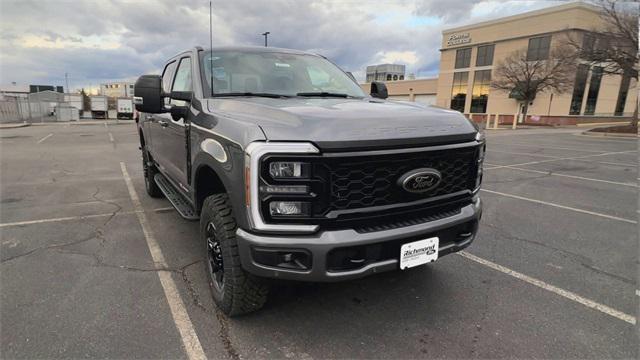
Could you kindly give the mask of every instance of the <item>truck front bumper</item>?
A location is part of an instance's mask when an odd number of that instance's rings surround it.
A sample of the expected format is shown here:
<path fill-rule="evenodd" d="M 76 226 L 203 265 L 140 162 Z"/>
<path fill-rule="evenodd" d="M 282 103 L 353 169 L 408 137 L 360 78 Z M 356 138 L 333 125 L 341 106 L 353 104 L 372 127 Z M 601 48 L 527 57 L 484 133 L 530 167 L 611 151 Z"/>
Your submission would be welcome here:
<path fill-rule="evenodd" d="M 377 273 L 399 269 L 400 248 L 402 244 L 436 236 L 440 238 L 439 257 L 461 250 L 470 245 L 475 237 L 482 212 L 481 200 L 477 197 L 474 202 L 461 208 L 460 212 L 453 216 L 425 223 L 388 230 L 360 233 L 350 229 L 327 231 L 322 231 L 312 235 L 275 235 L 254 234 L 241 229 L 236 232 L 239 252 L 243 268 L 250 273 L 261 277 L 292 280 L 319 282 L 330 282 L 354 279 Z"/>

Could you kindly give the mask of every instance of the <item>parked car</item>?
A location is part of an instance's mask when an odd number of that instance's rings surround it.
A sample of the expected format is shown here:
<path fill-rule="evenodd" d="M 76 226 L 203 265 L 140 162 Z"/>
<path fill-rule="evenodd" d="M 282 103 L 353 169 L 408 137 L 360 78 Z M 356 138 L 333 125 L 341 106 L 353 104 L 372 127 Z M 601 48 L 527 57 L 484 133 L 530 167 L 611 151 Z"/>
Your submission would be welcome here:
<path fill-rule="evenodd" d="M 324 57 L 301 51 L 273 48 L 227 47 L 208 50 L 197 48 L 180 53 L 167 62 L 161 75 L 143 75 L 136 81 L 134 102 L 140 114 L 138 126 L 146 191 L 152 197 L 165 196 L 185 219 L 199 221 L 201 242 L 212 294 L 217 305 L 230 316 L 261 309 L 267 297 L 270 278 L 318 282 L 351 280 L 386 271 L 400 270 L 428 263 L 469 246 L 476 235 L 482 210 L 479 194 L 486 141 L 475 125 L 458 112 L 411 104 L 386 101 L 387 93 L 384 83 L 373 82 L 368 96 L 352 78 Z"/>

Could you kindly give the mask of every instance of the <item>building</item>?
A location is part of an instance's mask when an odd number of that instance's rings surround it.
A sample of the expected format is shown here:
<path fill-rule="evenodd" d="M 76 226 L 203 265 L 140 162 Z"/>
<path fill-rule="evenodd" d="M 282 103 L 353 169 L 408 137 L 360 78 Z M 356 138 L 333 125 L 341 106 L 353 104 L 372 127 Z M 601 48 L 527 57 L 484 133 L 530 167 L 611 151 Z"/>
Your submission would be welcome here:
<path fill-rule="evenodd" d="M 405 65 L 397 64 L 382 64 L 376 65 L 367 66 L 366 71 L 366 82 L 369 83 L 373 81 L 391 81 L 404 80 L 405 76 Z"/>
<path fill-rule="evenodd" d="M 389 100 L 413 101 L 428 105 L 433 105 L 436 103 L 438 78 L 430 78 L 428 79 L 424 79 L 396 81 L 385 81 L 389 95 Z M 361 85 L 362 89 L 367 93 L 369 93 L 371 84 L 367 83 Z"/>
<path fill-rule="evenodd" d="M 100 94 L 105 95 L 112 98 L 125 97 L 133 97 L 134 93 L 134 84 L 129 82 L 114 82 L 110 83 L 100 84 Z"/>
<path fill-rule="evenodd" d="M 12 82 L 8 84 L 4 84 L 0 86 L 0 98 L 26 98 L 29 94 L 47 91 L 51 91 L 59 93 L 63 93 L 63 86 L 43 85 L 33 85 L 19 84 L 15 82 Z"/>
<path fill-rule="evenodd" d="M 444 30 L 442 43 L 436 105 L 441 107 L 455 109 L 467 114 L 506 114 L 504 118 L 522 112 L 521 105 L 507 93 L 490 88 L 493 68 L 511 53 L 526 48 L 528 57 L 535 59 L 547 59 L 550 49 L 571 37 L 577 40 L 584 36 L 584 32 L 598 26 L 602 21 L 597 7 L 583 3 L 570 3 L 558 6 L 465 26 Z M 577 71 L 573 90 L 561 94 L 539 93 L 527 111 L 537 121 L 556 124 L 574 124 L 580 122 L 597 122 L 605 118 L 631 116 L 634 110 L 634 101 L 637 97 L 637 85 L 635 80 L 616 75 L 603 75 L 601 68 L 580 64 Z"/>

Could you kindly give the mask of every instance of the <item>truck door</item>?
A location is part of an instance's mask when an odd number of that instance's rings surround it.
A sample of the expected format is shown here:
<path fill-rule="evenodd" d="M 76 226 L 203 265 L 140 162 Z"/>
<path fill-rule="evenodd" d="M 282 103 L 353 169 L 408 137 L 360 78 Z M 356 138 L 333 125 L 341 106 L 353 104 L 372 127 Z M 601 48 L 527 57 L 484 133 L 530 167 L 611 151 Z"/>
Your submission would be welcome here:
<path fill-rule="evenodd" d="M 164 155 L 162 151 L 162 141 L 163 129 L 159 123 L 161 114 L 146 114 L 146 116 L 143 124 L 143 128 L 147 135 L 147 143 L 146 145 L 150 151 L 154 159 L 162 168 L 166 162 L 163 158 Z M 163 93 L 170 93 L 173 77 L 177 64 L 178 63 L 174 60 L 167 63 L 163 71 L 162 78 Z M 170 105 L 168 98 L 164 98 L 165 109 L 168 109 Z"/>
<path fill-rule="evenodd" d="M 187 163 L 186 134 L 185 119 L 173 120 L 171 113 L 167 112 L 168 113 L 156 114 L 160 130 L 157 139 L 161 139 L 160 151 L 165 171 L 174 182 L 185 192 L 189 191 L 187 176 Z M 180 59 L 178 64 L 171 91 L 192 91 L 192 66 L 190 57 L 186 56 Z M 189 102 L 167 98 L 169 101 L 169 107 L 178 106 L 190 106 Z"/>

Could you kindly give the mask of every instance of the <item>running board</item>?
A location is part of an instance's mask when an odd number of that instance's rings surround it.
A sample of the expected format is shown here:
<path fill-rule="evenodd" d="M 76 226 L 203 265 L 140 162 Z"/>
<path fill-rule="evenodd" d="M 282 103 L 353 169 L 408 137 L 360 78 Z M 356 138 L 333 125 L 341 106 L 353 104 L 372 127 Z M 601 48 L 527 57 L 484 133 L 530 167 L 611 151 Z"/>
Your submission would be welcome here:
<path fill-rule="evenodd" d="M 154 176 L 154 180 L 162 192 L 181 216 L 188 220 L 198 220 L 199 218 L 195 210 L 190 203 L 190 202 L 185 199 L 181 193 L 177 191 L 171 183 L 162 175 L 162 174 L 158 173 Z"/>

